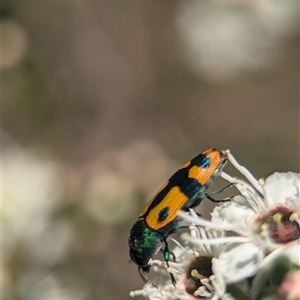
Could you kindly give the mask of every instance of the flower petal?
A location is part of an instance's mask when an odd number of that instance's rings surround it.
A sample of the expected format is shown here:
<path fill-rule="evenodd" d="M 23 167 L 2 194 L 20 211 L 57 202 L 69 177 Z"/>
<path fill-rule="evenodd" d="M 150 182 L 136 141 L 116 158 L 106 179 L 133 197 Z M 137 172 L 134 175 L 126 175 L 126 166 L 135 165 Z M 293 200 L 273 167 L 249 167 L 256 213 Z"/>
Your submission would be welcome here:
<path fill-rule="evenodd" d="M 255 274 L 263 258 L 264 254 L 262 250 L 251 243 L 246 243 L 234 247 L 233 249 L 229 247 L 220 254 L 219 259 L 221 265 L 221 269 L 227 283 L 236 282 L 240 281 Z"/>
<path fill-rule="evenodd" d="M 212 223 L 218 224 L 222 224 L 223 230 L 232 230 L 233 225 L 234 223 L 234 231 L 238 232 L 239 231 L 249 230 L 249 224 L 252 218 L 255 214 L 251 208 L 248 201 L 244 197 L 240 196 L 235 196 L 232 201 L 215 207 L 212 214 L 211 213 L 212 218 L 211 219 Z"/>
<path fill-rule="evenodd" d="M 267 203 L 271 206 L 281 203 L 285 203 L 294 198 L 299 198 L 300 184 L 300 174 L 291 172 L 281 173 L 276 172 L 268 177 L 265 182 L 264 186 L 265 196 Z"/>

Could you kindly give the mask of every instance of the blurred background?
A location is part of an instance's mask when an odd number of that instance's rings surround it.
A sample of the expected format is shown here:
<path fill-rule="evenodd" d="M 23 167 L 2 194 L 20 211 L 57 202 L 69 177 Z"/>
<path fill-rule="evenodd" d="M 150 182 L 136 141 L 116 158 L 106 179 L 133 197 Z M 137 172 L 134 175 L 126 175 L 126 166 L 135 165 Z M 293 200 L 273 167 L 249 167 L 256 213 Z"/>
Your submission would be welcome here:
<path fill-rule="evenodd" d="M 3 209 L 2 213 L 3 249 L 2 280 L 3 300 L 64 300 L 129 299 L 129 290 L 142 288 L 143 283 L 134 264 L 129 262 L 127 239 L 130 230 L 144 204 L 180 165 L 208 148 L 230 149 L 234 156 L 258 178 L 267 176 L 276 171 L 299 171 L 299 63 L 298 0 L 246 1 L 238 0 L 218 1 L 98 0 L 72 1 L 3 0 L 1 13 L 2 83 L 3 126 L 2 131 L 2 186 Z M 204 200 L 197 211 L 206 216 L 213 206 Z M 231 175 L 237 175 L 229 163 L 224 170 Z M 213 190 L 225 184 L 219 178 Z"/>

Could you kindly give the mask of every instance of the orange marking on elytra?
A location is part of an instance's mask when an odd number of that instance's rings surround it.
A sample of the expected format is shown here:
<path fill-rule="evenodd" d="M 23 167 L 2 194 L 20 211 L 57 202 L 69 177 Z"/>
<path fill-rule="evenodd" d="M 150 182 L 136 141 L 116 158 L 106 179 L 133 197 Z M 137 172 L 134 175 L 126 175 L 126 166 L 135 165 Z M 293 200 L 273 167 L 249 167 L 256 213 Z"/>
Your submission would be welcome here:
<path fill-rule="evenodd" d="M 201 185 L 205 185 L 214 173 L 218 166 L 220 162 L 220 153 L 217 151 L 213 151 L 209 152 L 209 150 L 208 150 L 204 152 L 209 159 L 210 157 L 210 164 L 208 167 L 204 168 L 200 167 L 196 165 L 190 168 L 188 175 L 189 178 L 196 179 Z"/>
<path fill-rule="evenodd" d="M 187 201 L 188 197 L 180 191 L 180 188 L 176 186 L 170 189 L 170 190 L 163 200 L 155 207 L 151 210 L 146 218 L 146 221 L 149 227 L 150 227 L 154 230 L 158 230 L 162 228 L 171 222 L 177 217 L 177 213 L 183 206 Z M 161 221 L 158 220 L 159 214 L 161 210 L 166 207 L 169 207 L 169 214 L 167 218 L 165 220 Z"/>

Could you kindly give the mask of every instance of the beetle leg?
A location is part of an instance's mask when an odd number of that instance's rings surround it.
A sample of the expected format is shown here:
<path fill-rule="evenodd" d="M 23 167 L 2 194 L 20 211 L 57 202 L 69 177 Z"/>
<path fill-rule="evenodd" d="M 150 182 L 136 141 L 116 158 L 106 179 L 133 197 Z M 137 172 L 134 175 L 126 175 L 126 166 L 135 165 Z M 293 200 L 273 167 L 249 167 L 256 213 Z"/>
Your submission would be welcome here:
<path fill-rule="evenodd" d="M 176 262 L 176 258 L 175 254 L 171 251 L 169 251 L 170 256 L 172 256 L 172 260 L 175 262 Z M 163 255 L 165 251 L 162 249 L 159 250 L 162 252 L 163 252 Z M 181 227 L 181 226 L 177 228 L 179 229 L 183 228 Z"/>
<path fill-rule="evenodd" d="M 235 185 L 233 184 L 235 183 L 229 183 L 229 184 L 217 191 L 210 193 L 209 194 L 209 195 L 213 195 L 218 194 Z"/>
<path fill-rule="evenodd" d="M 227 202 L 231 201 L 234 197 L 235 196 L 228 197 L 221 200 L 219 200 L 215 199 L 208 194 L 205 194 L 205 197 L 209 200 L 215 203 L 220 203 Z"/>
<path fill-rule="evenodd" d="M 205 197 L 209 200 L 216 203 L 226 202 L 231 201 L 231 199 L 235 196 L 228 197 L 221 200 L 217 200 L 210 196 L 218 194 L 231 187 L 235 184 L 234 183 L 230 183 L 221 189 L 217 191 L 210 193 L 205 193 Z"/>
<path fill-rule="evenodd" d="M 170 253 L 167 241 L 165 240 L 164 256 L 165 261 L 168 269 L 170 268 L 169 263 Z M 172 284 L 176 287 L 176 281 L 174 276 L 170 271 L 169 275 L 170 274 Z"/>

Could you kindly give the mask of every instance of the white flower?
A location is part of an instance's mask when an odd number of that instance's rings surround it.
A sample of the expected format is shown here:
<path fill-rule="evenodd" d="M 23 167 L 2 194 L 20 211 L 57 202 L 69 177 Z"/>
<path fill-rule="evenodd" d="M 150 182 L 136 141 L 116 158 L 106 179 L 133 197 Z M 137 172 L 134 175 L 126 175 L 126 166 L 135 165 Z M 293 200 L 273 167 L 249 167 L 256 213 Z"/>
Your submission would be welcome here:
<path fill-rule="evenodd" d="M 174 275 L 177 282 L 176 288 L 170 284 L 170 279 L 166 277 L 167 273 L 164 268 L 165 262 L 153 260 L 153 270 L 160 273 L 160 279 L 154 282 L 157 288 L 150 283 L 146 284 L 142 290 L 131 292 L 131 296 L 141 295 L 150 299 L 194 299 L 193 296 L 203 299 L 234 299 L 227 289 L 229 284 L 239 283 L 238 289 L 245 294 L 250 292 L 246 279 L 256 275 L 258 271 L 264 268 L 269 269 L 279 256 L 286 256 L 293 265 L 300 266 L 300 198 L 299 194 L 300 188 L 300 175 L 292 172 L 282 173 L 275 173 L 266 179 L 257 181 L 246 168 L 239 165 L 229 153 L 229 160 L 249 182 L 234 178 L 222 172 L 220 176 L 234 184 L 240 194 L 216 207 L 213 212 L 211 222 L 200 217 L 192 210 L 188 213 L 181 211 L 177 214 L 190 225 L 190 233 L 185 233 L 181 235 L 185 243 L 183 248 L 177 241 L 176 254 L 176 262 L 170 262 L 170 270 Z"/>
<path fill-rule="evenodd" d="M 182 238 L 195 245 L 194 252 L 195 258 L 190 265 L 186 275 L 187 278 L 193 278 L 194 282 L 194 289 L 193 295 L 201 298 L 202 299 L 233 299 L 230 295 L 226 293 L 226 284 L 223 276 L 221 272 L 221 268 L 220 261 L 215 257 L 218 257 L 222 250 L 222 244 L 216 244 L 214 245 L 212 241 L 216 239 L 222 239 L 224 236 L 224 231 L 208 231 L 201 227 L 197 227 L 191 224 L 190 229 L 191 234 L 182 234 Z M 193 218 L 199 218 L 192 209 L 191 214 Z M 186 284 L 186 291 L 188 288 L 188 284 Z M 203 243 L 204 240 L 208 243 Z"/>
<path fill-rule="evenodd" d="M 215 209 L 212 215 L 212 223 L 220 223 L 221 218 L 226 220 L 235 228 L 238 235 L 248 238 L 249 242 L 247 246 L 241 244 L 234 250 L 226 251 L 220 255 L 220 259 L 224 261 L 224 265 L 228 265 L 228 260 L 230 254 L 235 256 L 240 250 L 243 255 L 239 255 L 239 258 L 246 254 L 249 260 L 244 259 L 244 266 L 250 270 L 252 265 L 252 272 L 255 273 L 255 264 L 259 267 L 264 264 L 268 256 L 262 261 L 262 257 L 271 253 L 276 250 L 276 255 L 287 255 L 291 261 L 295 259 L 298 255 L 293 255 L 294 251 L 288 250 L 295 247 L 294 245 L 299 243 L 300 231 L 300 174 L 291 172 L 283 173 L 275 173 L 268 177 L 264 183 L 263 179 L 256 183 L 252 175 L 237 163 L 231 154 L 229 159 L 253 185 L 254 189 L 248 184 L 238 181 L 236 185 L 243 196 L 235 197 L 234 201 L 229 203 L 225 203 Z M 228 275 L 228 281 L 236 281 L 241 274 L 241 265 L 239 262 L 236 267 L 230 272 L 231 278 Z M 223 179 L 228 175 L 223 174 Z M 244 276 L 252 276 L 250 274 Z M 249 243 L 253 244 L 250 247 Z"/>
<path fill-rule="evenodd" d="M 210 230 L 218 230 L 231 232 L 231 235 L 215 238 L 208 241 L 201 239 L 192 241 L 193 244 L 207 244 L 222 245 L 223 248 L 218 257 L 222 272 L 225 279 L 226 283 L 233 283 L 254 275 L 261 266 L 266 264 L 266 260 L 270 260 L 269 256 L 287 255 L 291 260 L 295 260 L 295 251 L 290 250 L 295 244 L 299 243 L 300 231 L 300 219 L 299 215 L 300 211 L 299 207 L 300 199 L 299 194 L 300 178 L 299 174 L 290 172 L 286 173 L 275 173 L 267 178 L 265 182 L 255 180 L 248 170 L 238 164 L 231 154 L 229 160 L 248 180 L 251 184 L 235 179 L 224 173 L 220 174 L 223 178 L 233 182 L 243 196 L 235 196 L 230 202 L 226 202 L 216 207 L 213 212 L 211 222 L 202 219 L 198 217 L 193 217 L 180 213 L 180 216 L 186 220 L 199 226 L 203 226 Z"/>

